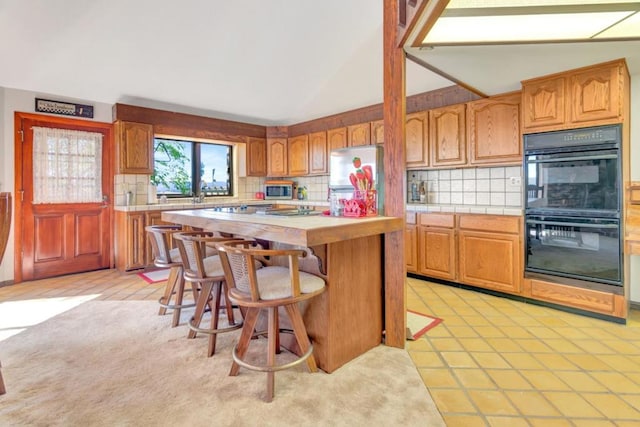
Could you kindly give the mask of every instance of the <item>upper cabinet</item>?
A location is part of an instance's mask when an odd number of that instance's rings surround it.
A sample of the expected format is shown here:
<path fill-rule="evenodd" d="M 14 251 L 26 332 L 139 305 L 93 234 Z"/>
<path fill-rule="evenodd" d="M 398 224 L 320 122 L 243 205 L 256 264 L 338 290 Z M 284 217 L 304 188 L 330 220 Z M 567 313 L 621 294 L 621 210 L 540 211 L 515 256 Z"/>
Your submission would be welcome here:
<path fill-rule="evenodd" d="M 371 144 L 384 144 L 384 120 L 378 120 L 371 122 Z"/>
<path fill-rule="evenodd" d="M 304 135 L 297 136 L 288 139 L 288 151 L 287 155 L 288 161 L 288 171 L 290 176 L 301 176 L 309 174 L 309 140 L 308 135 Z"/>
<path fill-rule="evenodd" d="M 326 174 L 328 171 L 328 156 L 327 133 L 323 131 L 309 134 L 308 138 L 309 144 L 309 174 Z"/>
<path fill-rule="evenodd" d="M 266 138 L 261 138 L 249 137 L 247 140 L 247 145 L 246 149 L 247 155 L 247 176 L 267 176 L 267 157 Z"/>
<path fill-rule="evenodd" d="M 327 131 L 327 137 L 329 152 L 333 150 L 347 147 L 347 127 L 342 127 L 340 128 L 331 129 Z"/>
<path fill-rule="evenodd" d="M 267 175 L 271 177 L 281 177 L 287 175 L 287 165 L 288 163 L 287 158 L 288 146 L 286 138 L 267 138 Z"/>
<path fill-rule="evenodd" d="M 406 162 L 407 168 L 421 168 L 429 166 L 428 145 L 428 114 L 425 110 L 421 112 L 414 113 L 406 115 L 405 136 L 405 140 Z"/>
<path fill-rule="evenodd" d="M 466 118 L 465 114 L 466 108 L 465 104 L 459 104 L 450 106 L 429 110 L 429 150 L 432 167 L 462 165 L 466 164 Z"/>
<path fill-rule="evenodd" d="M 522 81 L 523 123 L 524 133 L 528 133 L 618 123 L 623 120 L 626 87 L 629 77 L 624 59 L 614 61 L 530 80 Z"/>
<path fill-rule="evenodd" d="M 521 94 L 518 92 L 474 101 L 467 104 L 467 130 L 469 150 L 469 164 L 474 165 L 499 164 L 522 164 L 522 145 L 520 125 L 520 116 Z"/>
<path fill-rule="evenodd" d="M 117 150 L 116 161 L 116 173 L 121 174 L 152 174 L 154 169 L 153 150 L 153 126 L 149 124 L 120 121 L 115 121 L 115 130 Z"/>
<path fill-rule="evenodd" d="M 370 126 L 369 121 L 365 123 L 361 123 L 354 125 L 348 126 L 348 136 L 347 145 L 350 147 L 366 145 L 370 145 Z"/>

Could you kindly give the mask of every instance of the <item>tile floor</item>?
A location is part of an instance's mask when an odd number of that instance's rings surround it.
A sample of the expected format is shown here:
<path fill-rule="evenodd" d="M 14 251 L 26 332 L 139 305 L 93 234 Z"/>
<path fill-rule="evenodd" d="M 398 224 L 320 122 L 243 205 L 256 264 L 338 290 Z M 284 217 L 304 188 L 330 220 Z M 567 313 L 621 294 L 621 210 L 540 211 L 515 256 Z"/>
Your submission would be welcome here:
<path fill-rule="evenodd" d="M 640 312 L 634 309 L 626 326 L 452 287 L 408 278 L 407 308 L 439 317 L 445 320 L 418 340 L 407 342 L 407 349 L 448 426 L 552 426 L 640 426 Z M 0 287 L 0 301 L 16 301 L 35 298 L 98 295 L 97 299 L 116 300 L 159 299 L 165 283 L 148 284 L 134 274 L 122 275 L 112 269 L 93 272 Z"/>
<path fill-rule="evenodd" d="M 423 379 L 448 426 L 640 426 L 640 311 L 633 310 L 626 326 L 471 291 L 409 278 L 407 293 L 407 308 L 445 319 L 440 325 L 430 330 L 417 341 L 408 342 L 407 348 Z"/>

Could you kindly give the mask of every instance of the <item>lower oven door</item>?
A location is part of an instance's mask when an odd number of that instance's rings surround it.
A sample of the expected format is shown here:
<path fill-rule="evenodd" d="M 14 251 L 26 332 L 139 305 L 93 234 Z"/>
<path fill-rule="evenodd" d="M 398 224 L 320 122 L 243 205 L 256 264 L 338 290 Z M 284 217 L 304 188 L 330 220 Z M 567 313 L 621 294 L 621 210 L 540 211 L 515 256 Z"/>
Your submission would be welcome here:
<path fill-rule="evenodd" d="M 621 246 L 618 219 L 606 218 L 594 218 L 534 215 L 527 215 L 525 223 L 526 227 L 526 256 L 525 271 L 613 285 L 622 286 Z"/>

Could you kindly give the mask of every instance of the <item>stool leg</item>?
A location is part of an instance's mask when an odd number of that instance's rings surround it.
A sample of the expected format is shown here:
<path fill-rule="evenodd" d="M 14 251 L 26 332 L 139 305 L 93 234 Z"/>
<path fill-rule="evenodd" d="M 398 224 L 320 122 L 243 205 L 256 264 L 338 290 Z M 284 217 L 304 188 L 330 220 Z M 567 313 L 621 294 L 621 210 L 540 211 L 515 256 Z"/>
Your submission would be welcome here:
<path fill-rule="evenodd" d="M 236 346 L 237 352 L 236 350 L 237 356 L 243 360 L 247 350 L 258 320 L 259 308 L 251 307 L 246 309 L 242 331 L 237 345 Z M 240 366 L 234 361 L 230 370 L 229 376 L 237 376 L 239 371 Z"/>
<path fill-rule="evenodd" d="M 181 267 L 175 266 L 170 268 L 170 272 L 167 281 L 164 294 L 161 301 L 165 304 L 169 304 L 169 303 L 174 292 L 179 279 L 182 275 Z M 160 307 L 158 315 L 166 315 L 167 307 Z"/>
<path fill-rule="evenodd" d="M 213 312 L 211 314 L 211 329 L 214 330 L 218 328 L 219 314 L 221 302 L 221 290 L 222 286 L 221 282 L 216 282 L 212 291 L 214 295 L 215 300 Z M 216 343 L 217 339 L 217 334 L 213 333 L 209 335 L 208 357 L 212 357 L 215 352 Z"/>
<path fill-rule="evenodd" d="M 0 395 L 2 395 L 6 393 L 6 390 L 2 375 L 1 370 L 0 373 Z M 0 367 L 1 369 L 1 365 L 0 363 Z"/>
<path fill-rule="evenodd" d="M 290 318 L 295 336 L 301 351 L 304 354 L 310 347 L 311 343 L 307 334 L 301 313 L 297 304 L 290 304 L 285 306 L 286 311 Z M 311 372 L 316 372 L 318 370 L 313 353 L 305 360 L 310 371 Z"/>
<path fill-rule="evenodd" d="M 172 323 L 172 327 L 178 326 L 180 318 L 181 308 L 178 307 L 183 304 L 184 291 L 184 287 L 185 283 L 182 274 L 180 274 L 178 280 L 176 292 L 176 296 L 175 303 L 177 307 L 174 310 Z"/>
<path fill-rule="evenodd" d="M 225 301 L 226 313 L 229 325 L 235 325 L 235 318 L 233 310 L 232 304 L 228 296 L 228 289 L 226 283 L 223 279 L 222 284 L 222 288 L 224 293 Z"/>
<path fill-rule="evenodd" d="M 197 327 L 199 327 L 204 314 L 205 308 L 208 303 L 211 292 L 213 286 L 213 282 L 207 281 L 202 283 L 200 287 L 200 291 L 198 294 L 198 298 L 196 302 L 195 312 L 191 320 L 191 324 Z M 189 329 L 188 338 L 195 338 L 197 333 L 196 331 Z M 212 310 L 212 316 L 214 313 Z"/>
<path fill-rule="evenodd" d="M 267 364 L 269 369 L 275 366 L 275 360 L 276 352 L 280 350 L 277 347 L 279 331 L 278 328 L 278 307 L 268 307 L 268 345 Z M 272 369 L 267 372 L 267 402 L 271 402 L 274 396 L 275 382 L 275 373 Z"/>

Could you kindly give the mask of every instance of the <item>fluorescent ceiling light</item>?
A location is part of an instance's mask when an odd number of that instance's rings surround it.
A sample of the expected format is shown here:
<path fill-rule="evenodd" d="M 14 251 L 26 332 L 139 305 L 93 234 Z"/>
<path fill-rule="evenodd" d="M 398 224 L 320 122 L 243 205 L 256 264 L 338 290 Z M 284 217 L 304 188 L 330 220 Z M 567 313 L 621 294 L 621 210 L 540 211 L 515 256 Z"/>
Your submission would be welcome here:
<path fill-rule="evenodd" d="M 602 40 L 640 38 L 640 3 L 620 1 L 574 1 L 516 0 L 498 1 L 451 0 L 440 17 L 435 23 L 422 42 L 423 46 L 474 44 L 518 43 Z"/>

